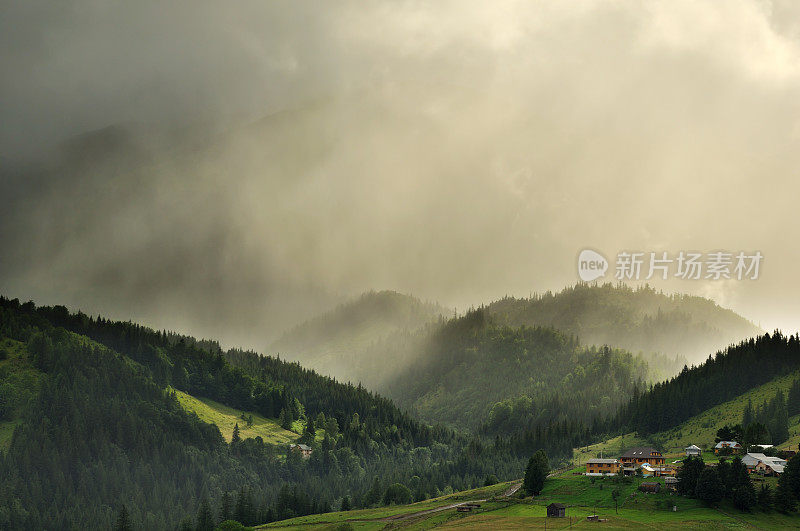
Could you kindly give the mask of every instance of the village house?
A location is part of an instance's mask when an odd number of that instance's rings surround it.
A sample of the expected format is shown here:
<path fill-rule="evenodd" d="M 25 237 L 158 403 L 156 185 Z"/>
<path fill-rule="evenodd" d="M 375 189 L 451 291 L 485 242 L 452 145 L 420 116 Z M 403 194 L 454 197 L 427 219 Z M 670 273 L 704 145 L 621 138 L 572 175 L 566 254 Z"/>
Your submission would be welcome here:
<path fill-rule="evenodd" d="M 685 449 L 686 455 L 688 457 L 697 457 L 701 456 L 702 452 L 701 448 L 693 444 L 694 445 L 691 445 Z"/>
<path fill-rule="evenodd" d="M 620 459 L 622 468 L 625 475 L 632 475 L 636 473 L 636 470 L 646 463 L 654 469 L 663 467 L 665 460 L 661 453 L 657 450 L 651 447 L 637 447 L 629 450 L 622 455 Z"/>
<path fill-rule="evenodd" d="M 593 458 L 586 462 L 586 476 L 596 476 L 613 475 L 618 473 L 620 469 L 620 465 L 618 459 L 611 459 Z"/>
<path fill-rule="evenodd" d="M 730 453 L 734 454 L 738 453 L 742 450 L 742 446 L 738 442 L 734 441 L 720 441 L 715 445 L 714 450 L 715 454 L 720 454 L 720 451 L 724 453 L 726 449 L 730 449 Z"/>
<path fill-rule="evenodd" d="M 309 458 L 313 450 L 312 448 L 304 444 L 289 444 L 289 451 L 299 452 L 303 458 Z"/>
<path fill-rule="evenodd" d="M 665 463 L 665 459 L 659 451 L 651 447 L 637 447 L 631 449 L 624 453 L 620 459 L 623 465 L 639 465 L 645 463 L 655 466 L 660 466 Z"/>
<path fill-rule="evenodd" d="M 783 471 L 787 461 L 781 458 L 768 456 L 762 453 L 747 453 L 742 459 L 749 472 L 756 472 L 763 475 L 780 475 Z"/>

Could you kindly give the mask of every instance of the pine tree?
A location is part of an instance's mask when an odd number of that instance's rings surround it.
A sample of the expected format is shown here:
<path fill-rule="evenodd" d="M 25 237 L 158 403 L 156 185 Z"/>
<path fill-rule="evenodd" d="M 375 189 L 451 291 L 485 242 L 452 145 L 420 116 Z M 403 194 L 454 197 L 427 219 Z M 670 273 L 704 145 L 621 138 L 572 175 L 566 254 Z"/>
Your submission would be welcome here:
<path fill-rule="evenodd" d="M 762 484 L 758 494 L 758 504 L 762 511 L 768 512 L 772 510 L 773 506 L 773 497 L 772 492 L 770 486 L 766 484 Z"/>
<path fill-rule="evenodd" d="M 786 441 L 789 437 L 789 415 L 786 402 L 783 393 L 779 390 L 774 400 L 772 427 L 770 434 L 772 438 L 771 443 L 776 445 Z"/>
<path fill-rule="evenodd" d="M 743 485 L 735 488 L 732 492 L 732 500 L 734 504 L 740 511 L 749 511 L 757 504 L 757 499 L 754 488 L 748 481 L 748 486 Z"/>
<path fill-rule="evenodd" d="M 231 442 L 232 446 L 240 442 L 241 440 L 238 424 L 238 422 L 236 422 L 234 427 Z"/>
<path fill-rule="evenodd" d="M 233 517 L 232 504 L 231 499 L 229 494 L 226 490 L 222 495 L 220 510 L 220 520 L 223 521 L 229 520 Z"/>
<path fill-rule="evenodd" d="M 213 512 L 207 498 L 203 496 L 197 518 L 197 531 L 213 531 L 215 527 L 215 521 Z"/>
<path fill-rule="evenodd" d="M 796 379 L 793 383 L 789 390 L 788 395 L 787 404 L 788 414 L 792 416 L 800 413 L 800 379 Z"/>
<path fill-rule="evenodd" d="M 280 412 L 279 417 L 279 422 L 282 428 L 286 430 L 291 430 L 292 420 L 290 415 L 286 408 L 282 408 Z"/>
<path fill-rule="evenodd" d="M 742 423 L 742 427 L 746 429 L 749 425 L 753 422 L 754 416 L 753 408 L 751 399 L 748 398 L 747 404 L 743 414 Z"/>
<path fill-rule="evenodd" d="M 723 489 L 719 475 L 715 468 L 708 467 L 703 470 L 698 479 L 695 492 L 695 497 L 708 504 L 713 506 L 721 500 L 723 496 Z"/>
<path fill-rule="evenodd" d="M 306 444 L 311 445 L 314 443 L 316 431 L 313 420 L 309 418 L 306 424 L 301 440 L 303 442 Z"/>
<path fill-rule="evenodd" d="M 349 496 L 345 495 L 342 500 L 340 510 L 343 511 L 350 511 L 351 509 L 351 504 Z"/>
<path fill-rule="evenodd" d="M 787 480 L 788 476 L 784 473 L 778 478 L 778 485 L 774 497 L 774 505 L 777 510 L 783 513 L 790 513 L 795 511 L 797 502 L 793 493 L 792 493 Z"/>
<path fill-rule="evenodd" d="M 245 525 L 249 525 L 253 523 L 253 506 L 254 506 L 251 493 L 246 487 L 242 486 L 240 489 L 235 510 L 235 520 Z"/>
<path fill-rule="evenodd" d="M 132 531 L 132 526 L 129 513 L 127 507 L 123 504 L 116 522 L 114 529 L 116 531 Z"/>
<path fill-rule="evenodd" d="M 530 459 L 527 466 L 523 484 L 523 488 L 527 494 L 537 496 L 543 488 L 545 480 L 549 471 L 549 466 L 546 454 L 543 450 L 538 450 Z"/>
<path fill-rule="evenodd" d="M 687 496 L 694 496 L 697 486 L 697 482 L 705 466 L 702 458 L 690 456 L 683 460 L 683 465 L 678 471 L 678 493 Z"/>
<path fill-rule="evenodd" d="M 378 477 L 376 476 L 373 481 L 371 488 L 366 492 L 362 501 L 362 505 L 365 507 L 369 507 L 376 504 L 380 501 L 381 497 L 381 485 Z"/>

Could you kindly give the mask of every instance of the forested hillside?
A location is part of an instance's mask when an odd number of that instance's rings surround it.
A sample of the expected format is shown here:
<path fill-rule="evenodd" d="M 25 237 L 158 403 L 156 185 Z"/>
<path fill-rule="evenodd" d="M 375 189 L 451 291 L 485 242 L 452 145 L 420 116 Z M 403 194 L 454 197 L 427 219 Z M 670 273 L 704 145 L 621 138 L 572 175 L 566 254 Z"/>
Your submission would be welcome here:
<path fill-rule="evenodd" d="M 582 347 L 576 339 L 551 328 L 512 328 L 493 323 L 484 310 L 478 309 L 450 321 L 432 334 L 418 363 L 399 373 L 388 388 L 389 394 L 424 419 L 474 429 L 487 436 L 511 435 L 515 445 L 526 450 L 535 450 L 537 446 L 547 448 L 549 455 L 567 456 L 573 447 L 586 441 L 590 433 L 602 431 L 604 424 L 647 378 L 647 364 L 640 358 L 618 349 Z"/>
<path fill-rule="evenodd" d="M 384 504 L 388 487 L 401 483 L 414 499 L 424 499 L 442 492 L 478 486 L 490 475 L 508 478 L 520 475 L 523 461 L 505 443 L 487 446 L 444 429 L 427 427 L 398 410 L 391 402 L 360 387 L 341 384 L 294 364 L 239 351 L 221 352 L 210 342 L 199 342 L 136 325 L 69 313 L 64 307 L 46 307 L 0 298 L 0 342 L 13 352 L 14 370 L 0 370 L 3 404 L 19 394 L 12 376 L 22 370 L 38 375 L 40 391 L 3 409 L 5 422 L 13 421 L 17 427 L 0 463 L 0 528 L 109 528 L 125 508 L 135 528 L 172 529 L 186 518 L 230 517 L 247 524 L 325 511 L 344 502 L 357 507 Z M 244 439 L 237 435 L 227 444 L 216 425 L 205 423 L 182 408 L 170 388 L 289 423 L 299 419 L 306 428 L 303 439 L 314 448 L 309 460 L 258 438 Z M 314 435 L 315 422 L 324 436 L 320 442 Z"/>
<path fill-rule="evenodd" d="M 621 410 L 614 425 L 619 429 L 638 432 L 644 435 L 669 429 L 694 416 L 712 407 L 734 398 L 749 390 L 772 380 L 800 369 L 800 340 L 797 335 L 787 337 L 777 332 L 750 339 L 719 352 L 700 365 L 685 369 L 671 380 L 653 385 L 649 390 L 640 394 L 636 393 Z M 742 419 L 744 425 L 756 419 L 763 420 L 768 424 L 776 409 L 786 409 L 786 397 L 781 395 L 762 405 L 763 411 L 754 411 L 751 404 L 749 418 Z M 800 388 L 794 394 L 800 394 Z"/>
<path fill-rule="evenodd" d="M 414 297 L 391 291 L 369 292 L 330 311 L 303 323 L 286 332 L 270 346 L 270 350 L 313 369 L 319 373 L 333 376 L 345 381 L 362 382 L 372 388 L 378 388 L 384 383 L 387 374 L 404 367 L 415 359 L 418 350 L 410 348 L 403 350 L 403 356 L 389 355 L 375 356 L 375 344 L 385 345 L 399 341 L 405 342 L 419 330 L 438 321 L 450 312 L 437 304 L 423 302 Z"/>
<path fill-rule="evenodd" d="M 666 295 L 649 287 L 633 288 L 608 283 L 601 285 L 578 284 L 556 293 L 549 292 L 526 299 L 508 297 L 489 304 L 485 309 L 498 323 L 513 326 L 551 326 L 568 334 L 578 336 L 583 344 L 611 345 L 636 353 L 660 353 L 672 358 L 680 356 L 693 363 L 702 361 L 708 354 L 761 332 L 757 327 L 731 310 L 722 308 L 712 301 L 701 297 L 685 295 Z"/>
<path fill-rule="evenodd" d="M 450 327 L 441 307 L 392 292 L 378 292 L 369 294 L 298 326 L 273 345 L 277 351 L 303 361 L 309 367 L 339 376 L 343 379 L 361 383 L 401 401 L 424 418 L 443 419 L 463 427 L 473 427 L 486 419 L 481 418 L 487 397 L 480 392 L 476 403 L 468 398 L 476 389 L 475 378 L 482 370 L 480 363 L 495 363 L 507 356 L 486 342 L 480 362 L 457 371 L 467 381 L 462 385 L 455 374 L 440 384 L 446 388 L 465 387 L 451 403 L 438 397 L 439 380 L 428 377 L 426 373 L 442 375 L 443 368 L 436 365 L 454 360 L 439 353 L 444 342 L 455 348 L 462 343 L 457 336 L 458 326 Z M 759 332 L 751 322 L 703 297 L 665 295 L 647 287 L 632 289 L 623 285 L 596 285 L 578 284 L 555 294 L 535 295 L 528 299 L 504 298 L 481 308 L 487 321 L 508 336 L 521 327 L 556 329 L 572 342 L 559 351 L 542 354 L 547 348 L 561 348 L 561 343 L 542 340 L 533 349 L 546 357 L 556 357 L 581 345 L 624 350 L 641 355 L 647 363 L 647 379 L 654 382 L 674 376 L 691 360 L 701 361 L 711 352 Z M 538 371 L 536 366 L 518 366 L 511 378 L 511 389 L 498 394 L 489 389 L 489 403 L 514 397 L 529 370 Z M 561 378 L 572 370 L 560 371 L 572 362 L 554 370 Z M 497 378 L 498 367 L 490 367 L 487 374 Z M 577 393 L 585 388 L 573 386 Z"/>

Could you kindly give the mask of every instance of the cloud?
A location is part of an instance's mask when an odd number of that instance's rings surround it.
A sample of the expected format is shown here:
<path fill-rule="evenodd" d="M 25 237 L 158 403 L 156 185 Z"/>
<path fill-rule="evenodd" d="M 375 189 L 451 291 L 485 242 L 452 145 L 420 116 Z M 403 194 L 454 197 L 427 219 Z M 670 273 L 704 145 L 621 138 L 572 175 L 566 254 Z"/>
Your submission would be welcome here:
<path fill-rule="evenodd" d="M 0 153 L 42 156 L 46 146 L 87 130 L 122 124 L 75 141 L 41 172 L 13 177 L 8 164 L 0 191 L 19 198 L 0 215 L 5 256 L 0 262 L 0 288 L 13 295 L 74 304 L 258 346 L 293 322 L 345 295 L 371 288 L 401 290 L 462 307 L 505 294 L 557 288 L 575 281 L 574 259 L 580 248 L 596 248 L 610 257 L 620 250 L 763 250 L 769 268 L 756 284 L 726 286 L 727 301 L 755 320 L 787 323 L 800 315 L 793 271 L 798 256 L 790 242 L 798 236 L 793 214 L 798 190 L 798 32 L 796 3 L 734 2 L 373 2 L 244 2 L 112 3 L 85 0 L 52 4 L 35 1 L 5 5 L 0 21 L 0 67 L 4 74 L 0 83 Z M 682 284 L 679 289 L 715 293 L 719 286 Z"/>

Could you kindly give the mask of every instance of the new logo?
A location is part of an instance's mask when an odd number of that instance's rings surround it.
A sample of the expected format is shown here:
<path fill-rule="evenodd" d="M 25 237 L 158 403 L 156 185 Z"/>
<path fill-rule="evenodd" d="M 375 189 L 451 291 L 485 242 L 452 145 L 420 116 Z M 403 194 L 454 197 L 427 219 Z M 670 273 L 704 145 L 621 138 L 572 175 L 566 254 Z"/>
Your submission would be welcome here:
<path fill-rule="evenodd" d="M 608 269 L 609 264 L 606 258 L 597 252 L 589 249 L 583 249 L 578 256 L 578 272 L 580 279 L 586 282 L 592 281 L 597 279 L 603 277 Z"/>

